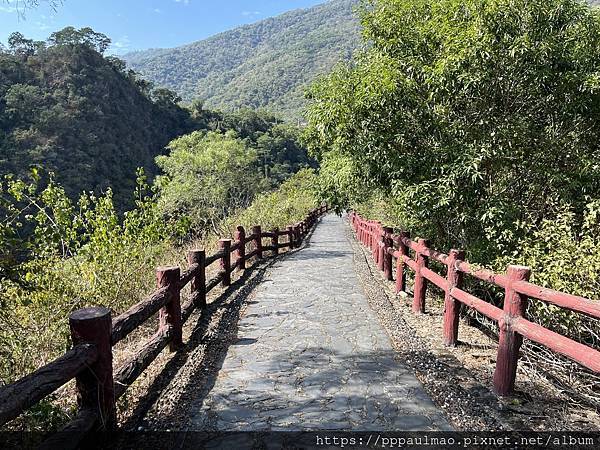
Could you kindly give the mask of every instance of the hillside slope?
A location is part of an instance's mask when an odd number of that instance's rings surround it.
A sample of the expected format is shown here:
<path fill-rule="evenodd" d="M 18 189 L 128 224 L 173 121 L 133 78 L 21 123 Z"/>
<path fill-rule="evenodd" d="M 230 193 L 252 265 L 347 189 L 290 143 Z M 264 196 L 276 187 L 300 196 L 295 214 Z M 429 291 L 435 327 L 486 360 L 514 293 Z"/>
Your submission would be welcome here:
<path fill-rule="evenodd" d="M 131 205 L 137 167 L 144 167 L 150 176 L 158 172 L 153 160 L 173 138 L 192 130 L 188 114 L 160 91 L 150 92 L 144 90 L 144 83 L 124 71 L 117 60 L 104 57 L 94 49 L 79 43 L 69 43 L 53 45 L 23 39 L 10 51 L 0 51 L 0 174 L 12 173 L 19 177 L 26 177 L 31 167 L 41 167 L 44 173 L 53 172 L 71 198 L 77 198 L 83 190 L 99 193 L 112 187 L 119 210 Z"/>
<path fill-rule="evenodd" d="M 154 83 L 175 90 L 186 100 L 197 98 L 204 99 L 206 107 L 230 110 L 241 107 L 266 108 L 280 113 L 289 118 L 299 117 L 299 112 L 304 103 L 303 92 L 306 85 L 318 75 L 327 72 L 341 59 L 347 59 L 358 46 L 360 41 L 358 21 L 352 11 L 358 0 L 335 0 L 308 9 L 298 10 L 219 34 L 207 39 L 174 49 L 157 49 L 132 53 L 123 57 L 132 68 Z"/>

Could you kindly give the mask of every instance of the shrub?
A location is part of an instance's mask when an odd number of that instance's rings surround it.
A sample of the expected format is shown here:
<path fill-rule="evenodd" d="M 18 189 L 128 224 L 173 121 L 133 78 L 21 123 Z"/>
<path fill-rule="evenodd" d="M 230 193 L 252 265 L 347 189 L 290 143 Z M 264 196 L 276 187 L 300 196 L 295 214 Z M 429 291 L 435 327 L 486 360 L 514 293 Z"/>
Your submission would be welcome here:
<path fill-rule="evenodd" d="M 588 203 L 582 225 L 575 214 L 567 205 L 556 211 L 552 219 L 545 219 L 537 226 L 529 227 L 527 235 L 520 243 L 518 252 L 501 259 L 496 263 L 497 268 L 504 267 L 509 263 L 518 263 L 532 267 L 532 281 L 539 285 L 592 299 L 600 299 L 600 200 Z M 598 333 L 598 322 L 583 316 L 540 301 L 532 301 L 527 313 L 537 321 L 559 332 L 583 341 L 600 344 Z"/>
<path fill-rule="evenodd" d="M 277 227 L 282 229 L 287 226 L 298 222 L 304 219 L 309 211 L 318 206 L 318 177 L 313 169 L 303 169 L 283 183 L 276 191 L 258 195 L 249 207 L 240 211 L 227 219 L 221 228 L 224 232 L 232 233 L 237 225 L 242 225 L 248 229 L 255 225 L 261 225 L 265 231 Z"/>

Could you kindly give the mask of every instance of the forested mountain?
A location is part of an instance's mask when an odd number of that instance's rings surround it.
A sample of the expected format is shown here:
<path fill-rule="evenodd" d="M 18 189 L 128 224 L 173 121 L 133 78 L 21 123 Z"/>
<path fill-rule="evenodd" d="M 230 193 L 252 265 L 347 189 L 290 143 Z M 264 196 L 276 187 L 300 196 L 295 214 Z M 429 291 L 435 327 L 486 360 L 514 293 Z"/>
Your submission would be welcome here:
<path fill-rule="evenodd" d="M 197 98 L 204 100 L 207 107 L 228 110 L 232 110 L 240 107 L 265 108 L 278 112 L 290 118 L 299 117 L 299 112 L 304 104 L 303 93 L 308 83 L 318 75 L 328 72 L 339 60 L 349 58 L 358 45 L 360 39 L 358 21 L 352 11 L 358 0 L 335 0 L 312 8 L 294 11 L 216 35 L 207 39 L 180 48 L 151 50 L 132 53 L 124 56 L 130 67 L 158 85 L 165 86 L 177 92 L 186 100 Z"/>
<path fill-rule="evenodd" d="M 117 204 L 121 209 L 129 203 L 135 184 L 136 167 L 144 167 L 149 174 L 155 174 L 157 170 L 154 159 L 173 138 L 195 128 L 188 112 L 176 105 L 177 96 L 163 89 L 151 90 L 150 85 L 126 70 L 123 61 L 101 55 L 110 41 L 105 36 L 88 29 L 79 31 L 68 28 L 52 35 L 48 42 L 34 42 L 17 33 L 10 37 L 8 49 L 0 50 L 0 174 L 11 173 L 19 177 L 26 176 L 32 167 L 39 167 L 45 173 L 53 172 L 71 197 L 77 197 L 83 190 L 101 192 L 112 186 Z"/>
<path fill-rule="evenodd" d="M 159 173 L 154 158 L 167 152 L 165 148 L 174 138 L 196 130 L 209 130 L 221 132 L 232 130 L 261 156 L 255 163 L 257 173 L 262 173 L 268 187 L 274 187 L 301 168 L 310 164 L 305 150 L 297 144 L 296 130 L 281 124 L 281 119 L 269 114 L 244 109 L 232 114 L 219 113 L 204 109 L 197 101 L 188 108 L 179 107 L 180 97 L 166 88 L 155 88 L 126 67 L 122 60 L 102 55 L 111 42 L 107 37 L 90 29 L 77 30 L 69 27 L 52 35 L 47 42 L 32 41 L 17 33 L 12 35 L 6 48 L 0 47 L 0 174 L 12 174 L 19 178 L 30 179 L 31 168 L 38 168 L 43 177 L 52 172 L 71 199 L 75 199 L 84 191 L 93 191 L 98 195 L 111 187 L 117 209 L 123 211 L 132 206 L 137 167 L 143 167 L 151 179 Z"/>

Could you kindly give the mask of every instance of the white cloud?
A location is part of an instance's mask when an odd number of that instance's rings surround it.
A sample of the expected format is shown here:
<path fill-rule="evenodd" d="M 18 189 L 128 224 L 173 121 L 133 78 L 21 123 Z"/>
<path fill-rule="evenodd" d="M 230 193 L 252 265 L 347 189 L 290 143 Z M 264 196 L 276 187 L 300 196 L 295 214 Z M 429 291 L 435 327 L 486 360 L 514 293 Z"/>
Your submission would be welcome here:
<path fill-rule="evenodd" d="M 111 44 L 111 52 L 115 54 L 121 54 L 126 53 L 130 50 L 131 46 L 131 42 L 128 36 L 124 35 L 125 36 L 122 36 Z"/>
<path fill-rule="evenodd" d="M 0 12 L 9 14 L 14 13 L 18 11 L 16 7 L 8 6 L 0 6 Z"/>
<path fill-rule="evenodd" d="M 190 4 L 190 0 L 174 0 L 174 2 L 179 3 L 181 3 L 185 5 L 189 5 Z"/>
<path fill-rule="evenodd" d="M 154 13 L 158 14 L 162 14 L 163 11 L 160 9 L 158 8 L 156 8 L 152 11 L 154 11 Z"/>
<path fill-rule="evenodd" d="M 242 14 L 243 16 L 250 17 L 256 17 L 261 15 L 263 14 L 259 11 L 243 11 Z"/>

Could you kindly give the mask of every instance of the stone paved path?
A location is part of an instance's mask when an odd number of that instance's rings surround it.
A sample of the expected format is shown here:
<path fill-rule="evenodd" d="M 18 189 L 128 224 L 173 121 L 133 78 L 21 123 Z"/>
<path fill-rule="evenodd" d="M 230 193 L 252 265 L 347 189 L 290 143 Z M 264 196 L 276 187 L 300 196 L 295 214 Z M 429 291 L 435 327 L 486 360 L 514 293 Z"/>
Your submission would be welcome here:
<path fill-rule="evenodd" d="M 190 430 L 238 431 L 295 430 L 447 430 L 451 428 L 411 372 L 395 359 L 395 355 L 388 338 L 368 304 L 354 270 L 352 250 L 345 236 L 342 219 L 329 214 L 318 226 L 307 247 L 278 261 L 267 278 L 259 287 L 240 321 L 237 343 L 231 346 L 215 384 L 200 408 L 192 414 Z"/>

